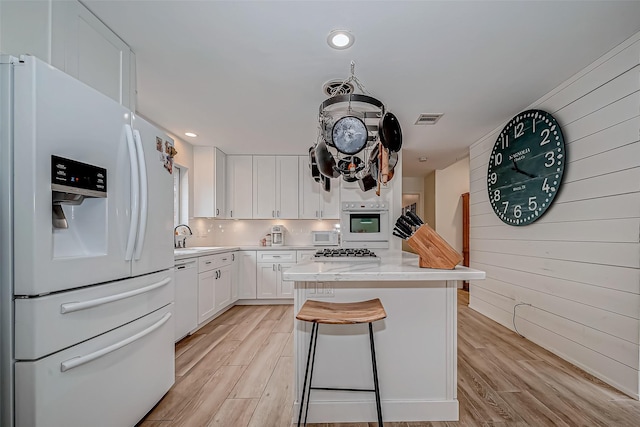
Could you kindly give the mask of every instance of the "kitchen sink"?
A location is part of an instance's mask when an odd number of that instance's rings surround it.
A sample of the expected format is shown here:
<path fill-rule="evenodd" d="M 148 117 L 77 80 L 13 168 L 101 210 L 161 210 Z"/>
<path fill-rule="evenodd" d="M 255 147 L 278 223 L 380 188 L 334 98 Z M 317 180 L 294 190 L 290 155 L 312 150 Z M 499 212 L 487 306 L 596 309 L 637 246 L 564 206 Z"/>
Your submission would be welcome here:
<path fill-rule="evenodd" d="M 175 255 L 188 254 L 192 254 L 200 252 L 199 250 L 191 248 L 187 249 L 179 248 L 178 249 L 174 249 L 174 253 Z"/>

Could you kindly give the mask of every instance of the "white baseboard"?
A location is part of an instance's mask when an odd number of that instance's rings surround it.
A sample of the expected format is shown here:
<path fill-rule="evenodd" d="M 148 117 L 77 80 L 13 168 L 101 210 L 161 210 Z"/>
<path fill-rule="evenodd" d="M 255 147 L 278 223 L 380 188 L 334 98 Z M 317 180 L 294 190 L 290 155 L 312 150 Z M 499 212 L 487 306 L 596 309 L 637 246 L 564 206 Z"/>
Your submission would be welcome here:
<path fill-rule="evenodd" d="M 293 305 L 293 299 L 241 299 L 237 301 L 236 300 L 235 305 Z"/>
<path fill-rule="evenodd" d="M 413 421 L 457 421 L 459 417 L 459 405 L 457 400 L 445 401 L 396 401 L 382 400 L 382 407 L 383 420 L 390 422 Z M 307 423 L 338 423 L 373 422 L 377 421 L 377 416 L 375 400 L 369 401 L 332 401 L 310 402 Z M 299 408 L 299 401 L 295 401 L 293 411 L 293 422 L 297 423 Z"/>

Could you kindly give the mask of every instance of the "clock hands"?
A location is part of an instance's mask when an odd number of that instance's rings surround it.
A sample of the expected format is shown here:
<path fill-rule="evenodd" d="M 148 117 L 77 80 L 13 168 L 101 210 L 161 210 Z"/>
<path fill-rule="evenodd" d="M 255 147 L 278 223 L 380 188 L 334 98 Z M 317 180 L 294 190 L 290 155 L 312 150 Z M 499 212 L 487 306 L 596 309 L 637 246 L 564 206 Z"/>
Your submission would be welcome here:
<path fill-rule="evenodd" d="M 512 161 L 514 166 L 511 169 L 517 172 L 525 175 L 531 178 L 536 178 L 536 176 L 522 170 L 518 167 L 516 162 L 514 158 Z"/>

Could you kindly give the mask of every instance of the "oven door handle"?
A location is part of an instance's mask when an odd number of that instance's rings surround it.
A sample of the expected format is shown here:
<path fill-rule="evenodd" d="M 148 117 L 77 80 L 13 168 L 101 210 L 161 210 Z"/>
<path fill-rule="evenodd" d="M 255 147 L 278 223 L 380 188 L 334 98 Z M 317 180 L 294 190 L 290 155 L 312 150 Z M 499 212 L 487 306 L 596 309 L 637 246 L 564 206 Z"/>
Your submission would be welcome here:
<path fill-rule="evenodd" d="M 173 315 L 169 312 L 164 315 L 159 321 L 147 328 L 121 341 L 91 353 L 85 355 L 72 358 L 61 363 L 60 368 L 61 372 L 65 372 L 85 364 L 92 362 L 92 361 L 118 350 L 123 347 L 136 341 L 153 332 L 165 324 L 170 318 Z"/>

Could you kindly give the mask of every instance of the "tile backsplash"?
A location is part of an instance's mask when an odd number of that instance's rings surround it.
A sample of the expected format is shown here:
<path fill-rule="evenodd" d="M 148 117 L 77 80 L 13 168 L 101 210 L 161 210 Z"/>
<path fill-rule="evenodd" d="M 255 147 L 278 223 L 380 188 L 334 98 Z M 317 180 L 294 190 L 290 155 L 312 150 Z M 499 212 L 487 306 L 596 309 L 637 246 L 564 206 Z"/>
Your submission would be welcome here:
<path fill-rule="evenodd" d="M 339 223 L 339 219 L 331 220 L 235 220 L 194 218 L 189 221 L 189 225 L 193 232 L 193 236 L 188 239 L 187 246 L 247 246 L 260 245 L 260 241 L 266 234 L 271 232 L 272 225 L 281 225 L 285 226 L 284 245 L 311 245 L 311 231 L 318 230 L 332 230 Z"/>

